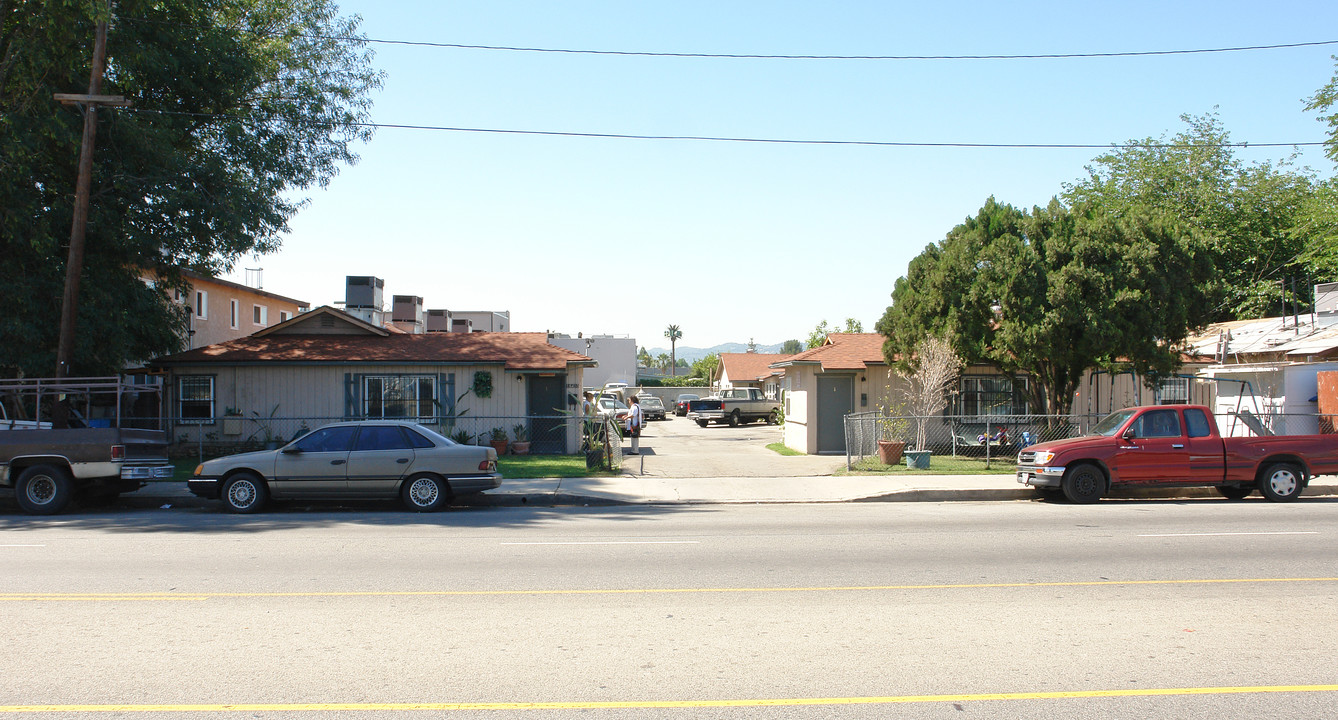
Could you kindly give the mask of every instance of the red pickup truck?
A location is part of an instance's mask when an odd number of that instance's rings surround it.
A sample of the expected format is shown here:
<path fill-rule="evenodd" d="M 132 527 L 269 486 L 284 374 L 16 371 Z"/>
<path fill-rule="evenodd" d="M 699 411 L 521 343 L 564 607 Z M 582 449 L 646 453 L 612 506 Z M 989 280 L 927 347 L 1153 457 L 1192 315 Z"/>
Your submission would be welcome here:
<path fill-rule="evenodd" d="M 1221 437 L 1213 414 L 1206 406 L 1136 406 L 1115 412 L 1093 427 L 1087 436 L 1047 442 L 1025 448 L 1018 454 L 1016 479 L 1020 483 L 1059 493 L 1076 503 L 1096 502 L 1113 487 L 1168 487 L 1215 486 L 1224 497 L 1241 500 L 1257 489 L 1270 501 L 1281 502 L 1296 500 L 1313 476 L 1338 473 L 1338 435 L 1308 435 L 1253 437 Z"/>

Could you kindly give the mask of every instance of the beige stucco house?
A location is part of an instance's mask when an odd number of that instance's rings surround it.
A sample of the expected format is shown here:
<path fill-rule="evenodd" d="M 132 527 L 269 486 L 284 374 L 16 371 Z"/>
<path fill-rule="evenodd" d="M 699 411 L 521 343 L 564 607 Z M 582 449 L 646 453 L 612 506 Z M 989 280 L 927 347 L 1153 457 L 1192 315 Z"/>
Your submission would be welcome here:
<path fill-rule="evenodd" d="M 159 358 L 150 365 L 166 372 L 167 402 L 176 440 L 236 441 L 261 433 L 262 439 L 288 439 L 305 429 L 336 420 L 375 417 L 414 419 L 448 435 L 461 430 L 475 437 L 499 426 L 509 431 L 522 422 L 530 429 L 533 452 L 575 452 L 580 433 L 576 422 L 558 418 L 577 406 L 583 370 L 595 364 L 589 357 L 549 344 L 545 333 L 480 332 L 410 334 L 372 325 L 332 307 L 324 306 L 243 338 Z"/>
<path fill-rule="evenodd" d="M 776 399 L 780 392 L 780 379 L 784 374 L 771 366 L 791 356 L 783 354 L 751 353 L 719 353 L 720 361 L 714 383 L 719 389 L 735 387 L 753 387 L 761 389 L 767 398 Z"/>

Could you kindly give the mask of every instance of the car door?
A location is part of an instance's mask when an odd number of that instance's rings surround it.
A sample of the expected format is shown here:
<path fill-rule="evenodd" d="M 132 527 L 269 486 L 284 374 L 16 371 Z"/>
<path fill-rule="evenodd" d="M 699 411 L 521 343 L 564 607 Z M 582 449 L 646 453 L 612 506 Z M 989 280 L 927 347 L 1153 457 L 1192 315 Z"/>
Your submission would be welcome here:
<path fill-rule="evenodd" d="M 274 476 L 270 484 L 275 496 L 340 495 L 347 491 L 347 460 L 358 429 L 356 425 L 341 425 L 318 429 L 286 447 L 277 454 Z"/>
<path fill-rule="evenodd" d="M 1225 461 L 1224 444 L 1220 436 L 1213 432 L 1210 423 L 1216 422 L 1204 409 L 1191 407 L 1183 410 L 1187 440 L 1186 445 L 1189 480 L 1198 483 L 1220 482 L 1225 477 Z"/>
<path fill-rule="evenodd" d="M 1147 410 L 1137 418 L 1124 436 L 1117 438 L 1118 446 L 1114 465 L 1119 469 L 1119 480 L 1124 483 L 1141 484 L 1156 484 L 1184 482 L 1189 479 L 1188 453 L 1179 412 L 1173 408 Z"/>
<path fill-rule="evenodd" d="M 397 491 L 399 481 L 414 461 L 414 452 L 400 427 L 396 425 L 363 425 L 348 459 L 348 487 L 351 494 L 364 495 L 393 496 Z"/>

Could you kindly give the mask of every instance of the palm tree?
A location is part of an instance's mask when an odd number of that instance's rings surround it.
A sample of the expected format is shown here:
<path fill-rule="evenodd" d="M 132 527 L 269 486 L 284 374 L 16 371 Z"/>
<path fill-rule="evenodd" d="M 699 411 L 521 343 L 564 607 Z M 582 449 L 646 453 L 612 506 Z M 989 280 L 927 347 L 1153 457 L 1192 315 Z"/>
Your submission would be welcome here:
<path fill-rule="evenodd" d="M 676 340 L 682 337 L 682 333 L 679 326 L 670 324 L 663 335 L 671 341 L 671 375 L 676 375 Z"/>

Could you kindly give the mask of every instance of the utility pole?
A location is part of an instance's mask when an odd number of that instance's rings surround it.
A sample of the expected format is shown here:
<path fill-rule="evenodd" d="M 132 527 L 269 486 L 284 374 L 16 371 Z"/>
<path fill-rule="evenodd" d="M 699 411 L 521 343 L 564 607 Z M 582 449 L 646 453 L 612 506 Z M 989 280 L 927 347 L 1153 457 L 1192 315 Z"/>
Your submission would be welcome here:
<path fill-rule="evenodd" d="M 62 104 L 78 106 L 84 114 L 84 121 L 70 239 L 60 321 L 56 363 L 56 378 L 68 377 L 72 358 L 79 288 L 84 260 L 84 250 L 91 189 L 91 177 L 98 108 L 103 105 L 123 107 L 129 104 L 124 97 L 100 95 L 105 72 L 107 35 L 113 0 L 108 0 L 105 14 L 97 23 L 89 90 L 86 95 L 58 93 L 53 97 Z"/>

